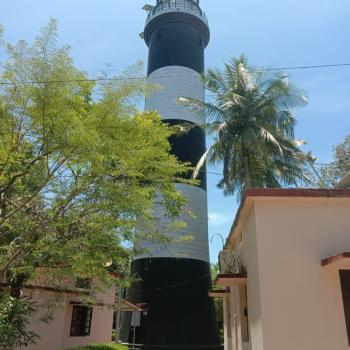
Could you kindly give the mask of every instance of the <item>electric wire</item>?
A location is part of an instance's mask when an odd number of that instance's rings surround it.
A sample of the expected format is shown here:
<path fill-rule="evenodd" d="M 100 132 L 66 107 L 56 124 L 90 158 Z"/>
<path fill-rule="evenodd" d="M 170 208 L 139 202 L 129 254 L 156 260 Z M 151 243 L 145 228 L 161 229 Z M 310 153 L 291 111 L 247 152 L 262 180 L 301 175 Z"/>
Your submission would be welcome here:
<path fill-rule="evenodd" d="M 208 277 L 211 277 L 211 274 L 200 275 L 199 277 L 188 280 L 174 284 L 162 287 L 146 289 L 132 289 L 133 291 L 138 292 L 148 292 L 165 290 L 174 288 L 195 282 Z"/>
<path fill-rule="evenodd" d="M 331 68 L 338 67 L 346 67 L 350 66 L 350 63 L 341 63 L 339 64 L 333 64 L 315 65 L 298 66 L 292 67 L 278 67 L 277 69 L 271 68 L 261 69 L 266 71 L 273 70 L 296 70 L 315 69 Z"/>
<path fill-rule="evenodd" d="M 343 163 L 342 165 L 329 163 L 315 163 L 314 166 L 327 167 L 327 166 L 330 167 L 349 166 L 350 168 L 350 163 Z M 199 170 L 199 172 L 206 172 L 207 174 L 214 175 L 222 176 L 224 174 L 220 173 L 211 171 Z M 254 179 L 245 179 L 248 180 L 256 180 Z"/>
<path fill-rule="evenodd" d="M 108 78 L 104 77 L 96 78 L 76 79 L 48 80 L 38 80 L 14 82 L 0 82 L 0 85 L 4 86 L 9 85 L 18 85 L 22 84 L 26 85 L 35 84 L 65 84 L 69 83 L 90 82 L 108 82 L 119 81 L 142 80 L 147 80 L 149 77 L 143 76 L 141 77 L 120 77 Z M 345 67 L 350 67 L 350 63 L 342 63 L 338 64 L 311 65 L 302 66 L 268 68 L 256 69 L 252 69 L 252 71 L 264 71 L 295 70 L 318 69 L 336 68 Z M 199 74 L 176 74 L 172 75 L 151 76 L 152 79 L 157 78 L 182 77 L 190 76 L 194 77 L 198 77 Z"/>

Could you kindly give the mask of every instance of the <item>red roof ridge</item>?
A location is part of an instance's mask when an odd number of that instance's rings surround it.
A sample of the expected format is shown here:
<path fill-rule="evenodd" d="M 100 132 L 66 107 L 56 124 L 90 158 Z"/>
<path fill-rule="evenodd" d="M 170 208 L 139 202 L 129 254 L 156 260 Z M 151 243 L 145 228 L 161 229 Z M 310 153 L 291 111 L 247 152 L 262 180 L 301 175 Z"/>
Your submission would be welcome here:
<path fill-rule="evenodd" d="M 289 189 L 281 188 L 261 188 L 257 189 L 247 189 L 244 195 L 244 198 L 251 197 L 346 197 L 350 197 L 350 189 L 313 189 L 301 188 L 297 189 L 293 188 Z"/>
<path fill-rule="evenodd" d="M 321 265 L 324 267 L 336 262 L 337 261 L 344 259 L 350 259 L 350 252 L 342 252 L 344 253 L 339 253 L 339 254 L 328 257 L 321 260 Z"/>
<path fill-rule="evenodd" d="M 226 240 L 225 247 L 227 248 L 230 243 L 231 238 L 234 231 L 237 227 L 242 213 L 247 203 L 248 199 L 256 197 L 266 197 L 273 198 L 273 197 L 298 198 L 350 198 L 350 189 L 317 189 L 297 188 L 299 189 L 291 188 L 253 188 L 245 191 L 233 223 L 230 230 L 228 238 Z"/>

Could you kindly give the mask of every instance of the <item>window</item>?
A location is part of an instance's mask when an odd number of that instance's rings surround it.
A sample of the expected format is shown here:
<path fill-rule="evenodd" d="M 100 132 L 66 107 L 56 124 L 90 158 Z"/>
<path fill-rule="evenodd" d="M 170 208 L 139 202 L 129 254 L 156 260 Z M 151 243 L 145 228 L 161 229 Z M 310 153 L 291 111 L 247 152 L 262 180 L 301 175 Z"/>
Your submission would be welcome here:
<path fill-rule="evenodd" d="M 340 279 L 342 292 L 344 309 L 346 323 L 346 327 L 348 336 L 348 342 L 350 347 L 350 270 L 341 270 L 339 271 L 340 275 Z"/>
<path fill-rule="evenodd" d="M 90 335 L 91 326 L 92 314 L 92 308 L 90 307 L 82 306 L 78 305 L 74 305 L 73 307 L 71 325 L 70 332 L 70 336 L 86 336 Z"/>

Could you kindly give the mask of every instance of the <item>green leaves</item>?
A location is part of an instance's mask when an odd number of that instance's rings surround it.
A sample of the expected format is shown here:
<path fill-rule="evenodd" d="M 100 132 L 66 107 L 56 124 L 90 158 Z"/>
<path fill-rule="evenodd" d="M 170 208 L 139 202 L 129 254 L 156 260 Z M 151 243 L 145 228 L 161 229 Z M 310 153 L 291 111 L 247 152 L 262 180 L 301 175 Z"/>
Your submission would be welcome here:
<path fill-rule="evenodd" d="M 39 338 L 33 331 L 28 331 L 27 327 L 31 318 L 34 314 L 37 306 L 27 298 L 15 299 L 17 298 L 8 297 L 4 295 L 0 295 L 0 339 L 1 349 L 6 350 L 12 350 L 17 347 L 22 346 L 27 346 L 36 343 Z"/>
<path fill-rule="evenodd" d="M 119 76 L 98 85 L 88 80 L 86 74 L 75 67 L 68 48 L 57 46 L 57 25 L 55 20 L 51 20 L 31 46 L 24 42 L 8 46 L 8 58 L 0 80 L 10 84 L 0 87 L 0 276 L 7 276 L 9 284 L 16 280 L 16 275 L 25 274 L 30 280 L 37 271 L 54 270 L 60 281 L 69 276 L 95 278 L 105 285 L 115 282 L 105 267 L 109 261 L 122 272 L 128 269 L 130 259 L 134 253 L 133 244 L 137 239 L 151 237 L 161 239 L 162 232 L 156 231 L 152 208 L 155 194 L 161 195 L 166 215 L 175 220 L 182 210 L 186 200 L 174 189 L 174 182 L 182 182 L 181 176 L 189 171 L 188 165 L 181 164 L 171 155 L 168 139 L 176 130 L 162 123 L 157 113 L 137 113 L 136 103 L 146 92 L 145 82 L 134 78 L 142 70 L 140 62 L 129 68 Z"/>
<path fill-rule="evenodd" d="M 2 40 L 4 32 L 4 28 L 2 24 L 0 22 L 0 47 L 2 46 L 3 42 Z"/>
<path fill-rule="evenodd" d="M 307 102 L 304 92 L 289 82 L 281 71 L 270 69 L 266 70 L 249 67 L 247 58 L 242 54 L 239 58 L 232 59 L 226 64 L 223 73 L 217 69 L 209 69 L 203 78 L 206 87 L 212 100 L 206 103 L 185 97 L 180 98 L 179 101 L 196 111 L 202 116 L 204 128 L 213 136 L 215 141 L 203 156 L 196 168 L 195 176 L 203 165 L 206 159 L 213 163 L 222 161 L 224 166 L 223 177 L 218 186 L 223 189 L 226 196 L 237 192 L 239 197 L 246 188 L 253 187 L 272 187 L 291 186 L 308 181 L 306 168 L 307 162 L 305 157 L 294 140 L 294 129 L 296 121 L 291 109 L 304 106 Z"/>
<path fill-rule="evenodd" d="M 326 165 L 322 166 L 319 170 L 317 180 L 316 178 L 314 182 L 316 187 L 323 187 L 332 188 L 340 182 L 350 171 L 350 134 L 344 140 L 344 141 L 334 147 L 333 156 L 333 160 L 330 165 Z"/>

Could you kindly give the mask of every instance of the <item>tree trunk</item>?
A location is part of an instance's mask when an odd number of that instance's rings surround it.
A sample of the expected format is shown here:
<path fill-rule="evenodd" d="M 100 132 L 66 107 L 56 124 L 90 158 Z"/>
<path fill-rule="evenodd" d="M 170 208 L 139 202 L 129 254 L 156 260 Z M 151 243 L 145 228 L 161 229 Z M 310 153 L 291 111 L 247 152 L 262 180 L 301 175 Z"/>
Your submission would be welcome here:
<path fill-rule="evenodd" d="M 3 192 L 1 192 L 0 197 L 0 218 L 4 218 L 6 215 L 6 208 L 5 193 Z"/>
<path fill-rule="evenodd" d="M 23 289 L 24 283 L 27 279 L 29 277 L 25 274 L 20 274 L 16 276 L 15 279 L 10 282 L 10 296 L 19 299 L 21 296 L 21 290 Z"/>
<path fill-rule="evenodd" d="M 245 155 L 244 159 L 245 171 L 245 186 L 244 191 L 253 187 L 252 185 L 252 181 L 250 173 L 249 164 L 248 155 Z"/>

